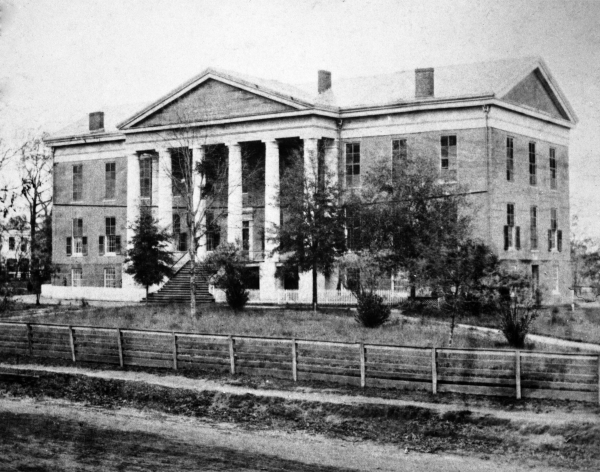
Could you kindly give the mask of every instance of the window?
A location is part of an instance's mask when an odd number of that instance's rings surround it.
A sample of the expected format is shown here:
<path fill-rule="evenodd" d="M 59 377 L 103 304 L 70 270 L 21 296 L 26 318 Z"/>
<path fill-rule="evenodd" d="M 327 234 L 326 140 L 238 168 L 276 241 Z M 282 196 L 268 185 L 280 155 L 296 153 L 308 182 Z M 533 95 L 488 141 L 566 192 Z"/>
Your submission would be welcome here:
<path fill-rule="evenodd" d="M 152 158 L 145 158 L 140 160 L 140 194 L 141 198 L 146 198 L 150 199 L 152 196 Z"/>
<path fill-rule="evenodd" d="M 347 248 L 350 250 L 356 250 L 360 249 L 361 239 L 361 227 L 359 218 L 355 216 L 351 210 L 347 208 L 346 214 Z"/>
<path fill-rule="evenodd" d="M 521 246 L 520 227 L 515 225 L 516 221 L 515 218 L 515 205 L 512 203 L 507 203 L 507 221 L 504 227 L 504 249 L 507 250 L 514 247 L 516 250 L 520 250 Z"/>
<path fill-rule="evenodd" d="M 73 253 L 75 255 L 83 255 L 83 218 L 76 218 L 72 220 Z"/>
<path fill-rule="evenodd" d="M 116 179 L 116 165 L 113 161 L 113 163 L 106 163 L 105 168 L 105 199 L 111 200 L 115 198 L 116 186 L 115 187 Z"/>
<path fill-rule="evenodd" d="M 393 181 L 397 181 L 403 167 L 406 166 L 406 162 L 408 157 L 407 148 L 407 139 L 399 139 L 397 140 L 392 140 L 392 175 Z"/>
<path fill-rule="evenodd" d="M 21 252 L 25 252 L 27 251 L 27 247 L 28 241 L 26 238 L 22 238 L 21 241 L 20 246 L 20 250 Z"/>
<path fill-rule="evenodd" d="M 75 268 L 71 270 L 72 286 L 75 287 L 81 287 L 83 284 L 82 272 L 82 268 Z"/>
<path fill-rule="evenodd" d="M 187 251 L 187 232 L 181 232 L 181 218 L 180 214 L 173 214 L 173 235 L 174 237 L 176 250 L 182 252 Z"/>
<path fill-rule="evenodd" d="M 190 186 L 191 181 L 192 157 L 191 153 L 187 148 L 171 150 L 171 162 L 172 184 L 172 191 L 173 195 L 178 196 L 182 195 Z"/>
<path fill-rule="evenodd" d="M 207 237 L 207 251 L 213 251 L 219 246 L 220 242 L 220 228 L 218 222 L 216 222 L 214 218 L 214 214 L 212 211 L 206 213 Z"/>
<path fill-rule="evenodd" d="M 348 289 L 352 290 L 357 288 L 360 284 L 360 269 L 354 268 L 348 268 L 347 270 L 346 279 L 347 277 L 346 284 Z"/>
<path fill-rule="evenodd" d="M 530 206 L 530 242 L 531 250 L 537 250 L 538 248 L 537 222 L 537 206 Z"/>
<path fill-rule="evenodd" d="M 454 134 L 450 136 L 441 136 L 441 170 L 448 170 L 453 166 L 450 164 L 455 164 L 457 155 L 457 138 Z"/>
<path fill-rule="evenodd" d="M 250 222 L 248 221 L 243 221 L 242 224 L 243 224 L 242 229 L 242 250 L 247 253 L 250 249 Z"/>
<path fill-rule="evenodd" d="M 346 186 L 349 188 L 360 187 L 360 143 L 346 143 Z"/>
<path fill-rule="evenodd" d="M 506 146 L 506 175 L 507 181 L 514 181 L 514 145 L 512 137 L 507 137 Z"/>
<path fill-rule="evenodd" d="M 548 250 L 549 252 L 553 250 L 562 251 L 562 231 L 558 229 L 558 216 L 556 208 L 551 208 L 550 223 L 550 228 L 548 231 Z"/>
<path fill-rule="evenodd" d="M 529 146 L 529 167 L 530 185 L 537 185 L 537 178 L 536 149 L 536 144 L 530 141 Z"/>
<path fill-rule="evenodd" d="M 557 180 L 556 157 L 556 153 L 554 148 L 550 148 L 549 153 L 549 157 L 550 179 L 550 185 L 551 189 L 556 189 L 557 187 Z"/>
<path fill-rule="evenodd" d="M 82 169 L 82 164 L 72 166 L 72 201 L 81 201 L 82 199 L 83 188 Z"/>
<path fill-rule="evenodd" d="M 108 268 L 104 268 L 104 287 L 109 288 L 116 288 L 116 271 L 114 267 L 106 267 Z"/>
<path fill-rule="evenodd" d="M 14 251 L 15 249 L 15 238 L 13 237 L 9 237 L 9 250 Z"/>
<path fill-rule="evenodd" d="M 117 253 L 116 236 L 116 217 L 106 217 L 105 220 L 105 232 L 106 238 L 105 247 L 106 253 L 113 254 Z"/>

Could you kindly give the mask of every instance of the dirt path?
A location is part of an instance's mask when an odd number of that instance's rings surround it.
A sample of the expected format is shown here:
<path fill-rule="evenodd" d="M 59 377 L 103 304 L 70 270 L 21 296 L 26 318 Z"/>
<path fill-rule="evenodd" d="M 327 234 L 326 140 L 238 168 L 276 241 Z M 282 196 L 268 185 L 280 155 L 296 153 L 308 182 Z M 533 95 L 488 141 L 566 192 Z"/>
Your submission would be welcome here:
<path fill-rule="evenodd" d="M 409 470 L 413 472 L 441 471 L 445 472 L 540 471 L 554 471 L 558 469 L 505 462 L 501 463 L 447 454 L 424 454 L 401 450 L 396 446 L 336 439 L 296 432 L 262 431 L 258 432 L 243 430 L 230 424 L 212 423 L 192 418 L 128 409 L 109 410 L 87 407 L 80 404 L 59 401 L 0 398 L 0 455 L 3 459 L 2 470 L 70 471 L 133 470 L 171 470 L 312 471 L 316 472 L 348 470 L 383 471 Z"/>
<path fill-rule="evenodd" d="M 0 363 L 0 369 L 14 369 L 53 372 L 59 373 L 84 375 L 90 377 L 131 381 L 172 388 L 200 391 L 215 391 L 239 395 L 248 394 L 266 397 L 274 397 L 289 400 L 296 400 L 351 405 L 366 404 L 381 405 L 412 406 L 430 409 L 442 413 L 464 409 L 463 405 L 439 403 L 432 403 L 395 399 L 391 399 L 331 393 L 321 390 L 300 387 L 292 391 L 271 389 L 257 389 L 244 386 L 238 386 L 201 378 L 188 378 L 176 375 L 158 375 L 140 372 L 109 370 L 96 370 L 79 367 L 57 366 L 44 366 L 32 364 L 21 364 L 17 365 Z M 594 414 L 589 411 L 568 411 L 552 409 L 547 409 L 538 412 L 521 410 L 507 411 L 469 405 L 468 409 L 474 414 L 484 416 L 493 416 L 497 418 L 523 422 L 530 422 L 538 424 L 548 424 L 556 426 L 571 423 L 589 423 L 600 424 L 600 415 Z"/>

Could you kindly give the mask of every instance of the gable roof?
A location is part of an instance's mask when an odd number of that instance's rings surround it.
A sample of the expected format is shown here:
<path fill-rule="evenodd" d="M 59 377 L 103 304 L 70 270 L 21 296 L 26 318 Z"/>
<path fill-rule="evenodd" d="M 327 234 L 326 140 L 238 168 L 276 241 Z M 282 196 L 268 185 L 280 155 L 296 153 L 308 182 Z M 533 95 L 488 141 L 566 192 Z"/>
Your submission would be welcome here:
<path fill-rule="evenodd" d="M 334 78 L 332 89 L 322 94 L 318 94 L 316 82 L 292 85 L 273 80 L 260 78 L 216 68 L 209 68 L 171 91 L 151 104 L 137 108 L 123 107 L 105 110 L 105 134 L 114 133 L 129 129 L 208 81 L 215 80 L 280 103 L 296 111 L 325 111 L 343 115 L 344 112 L 372 108 L 428 103 L 432 105 L 435 101 L 483 98 L 494 98 L 502 101 L 515 87 L 529 75 L 535 73 L 556 104 L 564 113 L 564 122 L 577 123 L 577 117 L 543 60 L 538 57 L 518 58 L 439 67 L 434 69 L 434 98 L 415 98 L 415 70 L 407 70 L 393 73 L 349 78 Z M 88 116 L 55 134 L 49 141 L 67 136 L 97 135 L 88 131 Z"/>

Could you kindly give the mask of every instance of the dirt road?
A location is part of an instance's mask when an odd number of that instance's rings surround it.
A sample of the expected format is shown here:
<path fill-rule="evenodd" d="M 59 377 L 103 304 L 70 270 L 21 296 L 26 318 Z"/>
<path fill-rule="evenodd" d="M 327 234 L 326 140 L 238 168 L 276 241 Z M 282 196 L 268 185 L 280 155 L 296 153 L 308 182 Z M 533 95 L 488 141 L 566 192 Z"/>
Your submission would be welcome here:
<path fill-rule="evenodd" d="M 258 431 L 243 429 L 231 424 L 213 423 L 199 419 L 131 409 L 103 409 L 65 401 L 0 398 L 0 471 L 103 471 L 107 470 L 130 471 L 182 471 L 191 470 L 214 471 L 339 471 L 343 470 L 388 471 L 404 470 L 416 472 L 445 471 L 477 472 L 498 471 L 544 471 L 559 470 L 514 463 L 503 463 L 445 454 L 424 454 L 401 450 L 397 446 L 377 444 L 372 442 L 336 439 L 298 432 Z"/>

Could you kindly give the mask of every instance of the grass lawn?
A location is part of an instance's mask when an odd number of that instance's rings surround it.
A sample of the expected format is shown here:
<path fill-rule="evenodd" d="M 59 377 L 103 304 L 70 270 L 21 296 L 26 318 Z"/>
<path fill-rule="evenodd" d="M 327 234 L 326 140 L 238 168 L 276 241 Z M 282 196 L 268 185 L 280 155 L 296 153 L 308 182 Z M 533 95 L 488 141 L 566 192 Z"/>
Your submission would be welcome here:
<path fill-rule="evenodd" d="M 418 346 L 449 347 L 449 328 L 424 317 L 415 322 L 410 322 L 394 315 L 384 326 L 374 329 L 364 328 L 354 320 L 353 313 L 345 310 L 325 310 L 316 314 L 311 311 L 277 308 L 272 309 L 246 308 L 242 313 L 235 313 L 227 307 L 219 305 L 203 306 L 200 315 L 193 319 L 189 316 L 187 307 L 174 305 L 168 306 L 139 306 L 105 308 L 101 307 L 73 308 L 56 307 L 56 311 L 40 317 L 23 318 L 24 321 L 86 326 L 112 327 L 219 334 L 248 335 L 305 339 Z M 502 336 L 463 330 L 455 330 L 452 347 L 467 348 L 490 348 L 501 349 L 510 348 Z M 529 348 L 557 351 L 556 347 L 549 348 L 530 344 Z M 469 320 L 461 319 L 463 323 Z"/>

